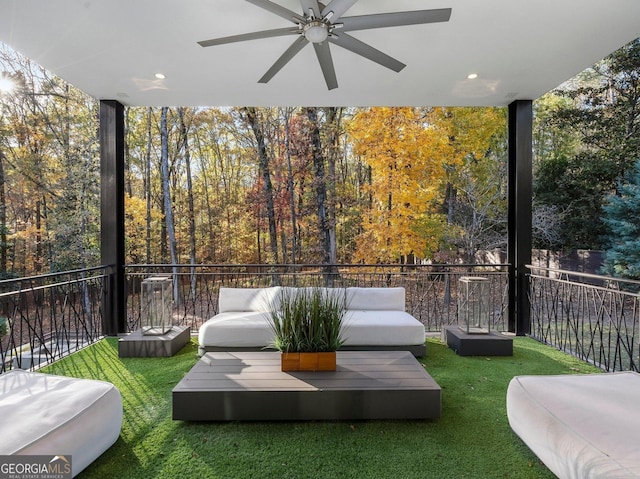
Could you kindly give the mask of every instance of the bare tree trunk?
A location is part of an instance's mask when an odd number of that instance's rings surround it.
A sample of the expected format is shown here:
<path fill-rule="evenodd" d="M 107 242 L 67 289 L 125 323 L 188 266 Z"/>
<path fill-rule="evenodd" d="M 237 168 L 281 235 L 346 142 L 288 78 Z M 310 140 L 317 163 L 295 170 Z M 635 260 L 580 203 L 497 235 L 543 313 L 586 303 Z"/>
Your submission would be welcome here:
<path fill-rule="evenodd" d="M 80 229 L 82 241 L 81 243 L 81 248 L 82 268 L 86 267 L 86 262 L 84 258 L 87 254 L 86 251 L 84 238 L 87 236 L 87 223 L 88 225 L 86 208 L 87 196 L 88 178 L 84 177 L 83 181 L 82 190 L 80 198 L 80 202 L 79 209 L 82 215 Z M 89 291 L 86 282 L 82 282 L 81 287 L 83 298 L 83 305 L 86 316 L 91 323 L 93 317 L 92 310 L 92 304 L 90 298 Z M 87 156 L 85 166 L 85 171 L 89 173 L 92 159 L 90 156 Z M 80 275 L 84 280 L 85 274 L 84 272 Z M 89 326 L 93 327 L 93 323 Z"/>
<path fill-rule="evenodd" d="M 455 205 L 456 203 L 457 191 L 451 182 L 448 182 L 446 189 L 447 222 L 448 226 L 454 224 Z M 450 275 L 448 274 L 443 275 L 444 281 L 444 303 L 447 310 L 447 317 L 449 314 L 449 306 L 451 302 L 451 292 Z"/>
<path fill-rule="evenodd" d="M 198 154 L 196 155 L 200 160 L 200 170 L 202 178 L 202 184 L 207 214 L 207 218 L 214 218 L 212 203 L 209 186 L 209 169 L 206 164 L 199 135 L 196 129 L 196 135 L 195 135 Z M 205 227 L 211 245 L 204 254 L 201 251 L 201 261 L 216 263 L 216 251 L 215 247 L 217 242 L 216 233 L 213 226 L 213 221 L 207 221 Z M 219 154 L 219 149 L 216 138 L 213 145 L 215 154 Z"/>
<path fill-rule="evenodd" d="M 447 215 L 447 224 L 451 226 L 454 222 L 455 205 L 456 201 L 457 192 L 455 188 L 451 182 L 447 182 L 446 193 Z"/>
<path fill-rule="evenodd" d="M 151 259 L 151 160 L 152 138 L 152 107 L 149 107 L 147 113 L 147 140 L 146 159 L 144 185 L 144 192 L 146 200 L 146 264 L 151 264 L 152 260 Z"/>
<path fill-rule="evenodd" d="M 174 290 L 173 298 L 176 304 L 180 304 L 180 300 L 178 292 L 177 269 L 176 265 L 177 263 L 176 242 L 175 231 L 170 190 L 168 156 L 168 130 L 167 121 L 168 107 L 162 107 L 161 112 L 161 174 L 163 187 L 165 216 L 165 220 L 169 242 L 169 248 L 171 263 L 173 264 L 174 282 L 173 280 Z"/>
<path fill-rule="evenodd" d="M 49 215 L 47 203 L 46 195 L 42 195 L 41 206 L 42 204 L 42 219 L 44 219 L 45 225 L 47 224 Z M 45 245 L 46 247 L 46 253 L 47 255 L 46 260 L 49 265 L 52 265 L 53 251 L 51 241 L 46 241 Z"/>
<path fill-rule="evenodd" d="M 125 181 L 125 191 L 130 197 L 133 196 L 131 182 L 130 157 L 129 142 L 125 141 L 124 144 L 124 159 Z M 124 135 L 126 139 L 129 136 L 130 124 L 130 108 L 126 106 L 124 114 L 125 123 L 124 128 Z"/>
<path fill-rule="evenodd" d="M 318 232 L 321 240 L 322 252 L 322 264 L 326 266 L 323 269 L 323 279 L 325 286 L 332 286 L 334 279 L 334 267 L 335 261 L 332 261 L 331 248 L 332 241 L 331 234 L 331 223 L 328 217 L 327 210 L 327 180 L 325 174 L 325 160 L 322 149 L 322 143 L 318 121 L 317 108 L 306 108 L 307 116 L 311 124 L 311 142 L 314 170 L 314 181 L 316 196 L 316 201 L 318 220 Z"/>
<path fill-rule="evenodd" d="M 42 215 L 41 210 L 42 206 L 40 200 L 37 200 L 35 206 L 36 234 L 36 249 L 34 261 L 34 273 L 39 275 L 42 271 L 43 263 L 42 238 Z"/>
<path fill-rule="evenodd" d="M 262 258 L 261 237 L 261 228 L 259 220 L 258 219 L 256 226 L 256 236 L 257 258 L 257 263 L 260 264 L 262 263 Z"/>
<path fill-rule="evenodd" d="M 284 220 L 281 216 L 278 219 L 279 224 L 280 240 L 280 244 L 283 261 L 286 262 L 287 258 L 289 255 L 287 249 L 287 236 L 285 230 Z"/>
<path fill-rule="evenodd" d="M 4 169 L 4 154 L 0 149 L 0 280 L 5 278 L 7 271 L 7 251 L 8 247 L 7 240 L 7 229 L 6 206 L 6 183 Z"/>
<path fill-rule="evenodd" d="M 269 168 L 269 162 L 264 135 L 261 126 L 258 121 L 256 109 L 252 107 L 243 108 L 248 122 L 252 129 L 257 142 L 260 174 L 263 182 L 263 190 L 267 212 L 269 228 L 271 254 L 275 263 L 279 263 L 278 245 L 274 203 L 273 196 L 273 186 L 271 180 Z"/>
<path fill-rule="evenodd" d="M 184 107 L 178 110 L 183 140 L 183 148 L 187 179 L 187 187 L 189 222 L 190 265 L 196 265 L 196 236 L 194 203 L 190 152 L 188 140 L 188 129 L 184 120 Z M 196 282 L 195 267 L 190 268 L 190 297 L 195 300 Z"/>
<path fill-rule="evenodd" d="M 307 116 L 311 124 L 311 145 L 313 158 L 314 172 L 314 181 L 316 197 L 316 203 L 318 219 L 318 231 L 321 239 L 322 253 L 322 264 L 330 264 L 330 240 L 327 217 L 326 202 L 327 198 L 325 170 L 320 133 L 318 125 L 317 108 L 306 108 Z"/>
<path fill-rule="evenodd" d="M 327 190 L 327 224 L 329 239 L 329 264 L 337 264 L 336 224 L 336 161 L 339 154 L 340 123 L 342 115 L 342 108 L 331 107 L 325 109 L 327 119 L 329 148 L 327 157 L 328 163 Z"/>
<path fill-rule="evenodd" d="M 295 265 L 297 261 L 296 259 L 299 254 L 298 239 L 298 230 L 296 212 L 295 189 L 291 159 L 290 140 L 290 124 L 289 124 L 291 109 L 285 108 L 284 112 L 285 130 L 285 152 L 287 163 L 287 187 L 289 191 L 290 213 L 290 218 L 292 230 L 291 263 Z"/>

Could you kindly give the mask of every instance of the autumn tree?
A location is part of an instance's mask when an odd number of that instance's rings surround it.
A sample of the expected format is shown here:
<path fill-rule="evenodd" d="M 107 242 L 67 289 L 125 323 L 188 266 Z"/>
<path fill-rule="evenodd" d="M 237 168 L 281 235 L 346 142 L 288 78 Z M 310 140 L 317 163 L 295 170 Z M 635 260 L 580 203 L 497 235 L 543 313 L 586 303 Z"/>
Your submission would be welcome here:
<path fill-rule="evenodd" d="M 306 109 L 294 109 L 286 119 L 286 134 L 285 157 L 287 172 L 286 189 L 287 193 L 286 198 L 289 204 L 291 230 L 296 232 L 295 237 L 295 253 L 294 262 L 302 261 L 316 263 L 326 262 L 325 254 L 326 236 L 325 232 L 326 223 L 321 221 L 318 216 L 319 210 L 321 215 L 326 211 L 326 202 L 318 200 L 318 191 L 322 195 L 326 195 L 326 184 L 324 180 L 324 162 L 319 130 L 319 120 L 317 116 L 317 110 L 313 110 L 314 122 L 310 120 Z M 318 179 L 317 167 L 320 169 L 322 179 Z M 315 150 L 313 139 L 315 135 Z M 294 249 L 293 242 L 290 249 Z"/>
<path fill-rule="evenodd" d="M 53 138 L 47 129 L 44 117 L 38 114 L 40 110 L 45 110 L 46 95 L 40 95 L 40 83 L 30 76 L 31 70 L 22 70 L 31 62 L 16 56 L 3 56 L 3 68 L 13 68 L 15 72 L 11 75 L 14 88 L 9 92 L 5 92 L 2 96 L 3 103 L 2 107 L 5 132 L 2 136 L 3 168 L 5 187 L 5 229 L 6 239 L 4 245 L 8 270 L 21 273 L 42 271 L 43 267 L 49 266 L 50 255 L 46 255 L 47 236 L 47 217 L 50 209 L 54 207 L 54 200 L 58 195 L 58 191 L 52 184 L 57 178 L 51 174 L 55 165 L 52 154 Z"/>
<path fill-rule="evenodd" d="M 300 253 L 299 248 L 299 230 L 297 218 L 294 172 L 293 169 L 292 154 L 290 146 L 291 130 L 291 122 L 292 108 L 284 108 L 281 112 L 284 125 L 284 140 L 283 147 L 287 173 L 286 186 L 289 204 L 289 218 L 291 226 L 291 234 L 290 263 L 295 264 Z M 283 237 L 282 245 L 286 244 Z"/>
<path fill-rule="evenodd" d="M 45 118 L 57 118 L 58 128 L 50 126 L 52 139 L 52 154 L 59 158 L 57 180 L 58 199 L 48 218 L 50 228 L 56 232 L 55 238 L 50 247 L 56 250 L 52 261 L 54 270 L 65 270 L 93 266 L 99 263 L 98 249 L 99 227 L 99 184 L 100 172 L 97 136 L 97 102 L 58 79 L 49 82 L 48 90 L 52 96 L 49 106 L 50 113 Z"/>
<path fill-rule="evenodd" d="M 424 258 L 437 248 L 441 237 L 444 217 L 437 212 L 435 201 L 445 179 L 444 160 L 451 157 L 451 148 L 446 137 L 431 120 L 432 112 L 416 108 L 372 108 L 356 112 L 348 128 L 354 144 L 354 150 L 369 168 L 370 175 L 369 182 L 364 188 L 369 197 L 369 207 L 362 215 L 362 232 L 358 239 L 356 257 L 357 261 L 396 262 L 403 256 L 414 254 Z"/>
<path fill-rule="evenodd" d="M 336 165 L 342 154 L 341 141 L 343 134 L 342 125 L 342 121 L 344 114 L 344 108 L 331 107 L 327 107 L 323 109 L 326 119 L 324 136 L 326 145 L 327 169 L 327 183 L 326 187 L 327 193 L 327 216 L 326 227 L 328 231 L 328 263 L 333 264 L 337 263 L 337 241 L 336 237 L 337 215 L 337 182 Z"/>
<path fill-rule="evenodd" d="M 506 203 L 507 175 L 506 110 L 497 108 L 437 108 L 432 113 L 433 123 L 439 125 L 439 130 L 448 137 L 450 157 L 444 159 L 446 180 L 443 210 L 446 214 L 448 229 L 441 247 L 445 250 L 452 248 L 454 257 L 462 254 L 466 263 L 474 263 L 476 253 L 480 250 L 488 250 L 506 246 Z"/>
<path fill-rule="evenodd" d="M 248 107 L 244 109 L 247 122 L 251 128 L 255 137 L 257 154 L 259 162 L 259 168 L 263 191 L 263 200 L 266 206 L 267 218 L 269 229 L 269 235 L 271 254 L 275 263 L 279 263 L 279 256 L 277 240 L 277 234 L 275 212 L 273 198 L 273 188 L 269 164 L 269 157 L 264 133 L 264 129 L 258 117 L 257 109 L 253 107 Z"/>
<path fill-rule="evenodd" d="M 98 246 L 99 230 L 98 226 L 99 184 L 97 128 L 97 102 L 16 53 L 2 47 L 0 51 L 0 69 L 10 76 L 14 84 L 13 90 L 2 95 L 3 123 L 2 148 L 6 199 L 6 239 L 7 269 L 26 274 L 96 265 L 99 261 Z"/>

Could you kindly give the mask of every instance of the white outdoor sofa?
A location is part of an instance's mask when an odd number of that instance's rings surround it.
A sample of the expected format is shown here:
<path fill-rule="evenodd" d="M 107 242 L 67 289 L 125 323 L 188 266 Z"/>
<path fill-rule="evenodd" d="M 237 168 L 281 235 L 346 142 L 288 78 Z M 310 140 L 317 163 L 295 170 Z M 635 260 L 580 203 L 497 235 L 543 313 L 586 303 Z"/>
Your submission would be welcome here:
<path fill-rule="evenodd" d="M 123 415 L 121 394 L 113 384 L 101 381 L 66 377 L 15 370 L 0 374 L 0 455 L 20 455 L 71 456 L 72 476 L 76 476 L 112 445 L 119 437 Z"/>
<path fill-rule="evenodd" d="M 425 329 L 423 324 L 405 311 L 405 288 L 361 288 L 351 287 L 345 289 L 331 288 L 331 294 L 346 294 L 346 308 L 343 335 L 345 342 L 342 349 L 373 350 L 406 350 L 419 357 L 425 355 Z M 230 351 L 259 350 L 267 348 L 272 344 L 274 338 L 270 320 L 270 309 L 277 306 L 278 297 L 283 293 L 283 287 L 270 287 L 268 288 L 220 288 L 219 297 L 219 313 L 205 322 L 199 329 L 199 355 L 212 351 Z"/>
<path fill-rule="evenodd" d="M 640 374 L 632 372 L 602 374 L 543 376 L 517 376 L 512 379 L 507 390 L 507 414 L 511 428 L 553 473 L 562 479 L 604 478 L 609 479 L 640 478 Z"/>

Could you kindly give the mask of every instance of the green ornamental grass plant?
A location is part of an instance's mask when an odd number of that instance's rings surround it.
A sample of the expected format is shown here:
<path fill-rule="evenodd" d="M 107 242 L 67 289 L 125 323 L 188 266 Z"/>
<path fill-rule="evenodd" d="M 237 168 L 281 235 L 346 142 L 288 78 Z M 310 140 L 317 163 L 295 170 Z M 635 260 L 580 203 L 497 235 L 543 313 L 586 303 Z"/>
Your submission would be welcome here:
<path fill-rule="evenodd" d="M 337 290 L 317 288 L 284 288 L 275 303 L 271 308 L 271 324 L 274 334 L 273 347 L 282 352 L 329 352 L 336 351 L 344 342 L 343 333 L 343 322 L 346 309 L 346 298 L 343 290 Z"/>

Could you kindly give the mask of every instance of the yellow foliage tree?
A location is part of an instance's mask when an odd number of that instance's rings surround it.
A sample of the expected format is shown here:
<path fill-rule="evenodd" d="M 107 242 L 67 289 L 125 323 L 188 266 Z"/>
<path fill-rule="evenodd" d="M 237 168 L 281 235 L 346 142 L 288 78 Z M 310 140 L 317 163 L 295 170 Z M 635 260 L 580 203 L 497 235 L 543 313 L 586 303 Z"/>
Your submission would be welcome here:
<path fill-rule="evenodd" d="M 423 257 L 436 248 L 442 233 L 444 218 L 438 212 L 434 201 L 441 190 L 441 185 L 446 176 L 443 164 L 456 160 L 447 131 L 442 129 L 433 110 L 414 108 L 372 108 L 357 111 L 347 127 L 354 144 L 354 150 L 370 169 L 370 183 L 364 188 L 369 196 L 369 208 L 363 215 L 362 232 L 358 239 L 355 257 L 357 261 L 396 262 L 400 256 L 412 254 Z"/>
<path fill-rule="evenodd" d="M 348 130 L 354 144 L 354 150 L 371 170 L 370 183 L 364 188 L 370 199 L 368 209 L 363 215 L 362 232 L 359 237 L 355 257 L 356 261 L 396 261 L 402 256 L 412 253 L 420 257 L 429 257 L 446 238 L 459 234 L 455 225 L 447 223 L 447 217 L 442 212 L 447 186 L 456 183 L 458 174 L 483 158 L 504 129 L 505 122 L 504 111 L 499 109 L 462 108 L 370 108 L 357 111 L 350 122 Z M 472 167 L 475 175 L 492 174 L 482 168 Z"/>

